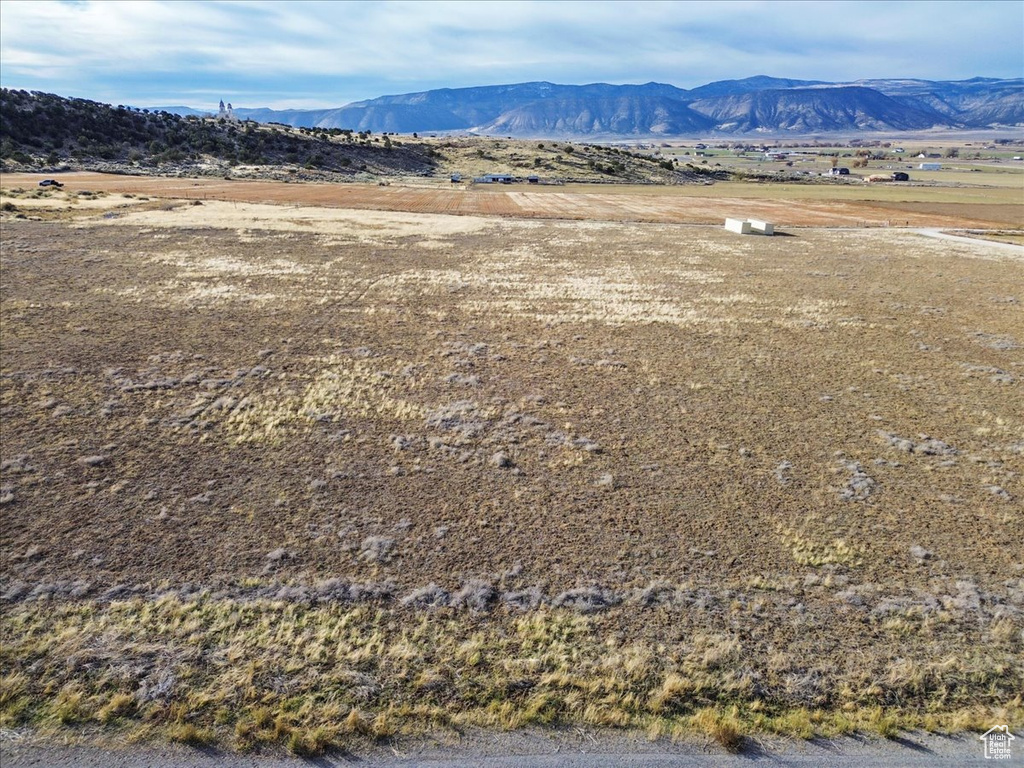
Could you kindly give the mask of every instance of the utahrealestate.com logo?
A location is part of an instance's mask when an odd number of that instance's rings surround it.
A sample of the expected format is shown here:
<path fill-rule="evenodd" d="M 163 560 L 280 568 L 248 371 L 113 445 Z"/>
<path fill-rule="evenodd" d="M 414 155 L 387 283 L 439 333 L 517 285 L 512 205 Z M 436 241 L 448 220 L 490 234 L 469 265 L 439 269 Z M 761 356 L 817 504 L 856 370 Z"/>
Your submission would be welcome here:
<path fill-rule="evenodd" d="M 984 755 L 985 759 L 1007 760 L 1011 759 L 1011 743 L 1016 737 L 1010 732 L 1007 725 L 996 725 L 979 737 L 984 743 Z"/>

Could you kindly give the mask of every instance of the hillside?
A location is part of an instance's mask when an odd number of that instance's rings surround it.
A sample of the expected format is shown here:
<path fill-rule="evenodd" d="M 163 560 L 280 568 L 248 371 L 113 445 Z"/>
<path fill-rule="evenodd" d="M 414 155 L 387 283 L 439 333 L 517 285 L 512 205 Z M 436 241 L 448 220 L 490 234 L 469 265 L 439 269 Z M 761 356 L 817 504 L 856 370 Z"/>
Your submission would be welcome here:
<path fill-rule="evenodd" d="M 145 111 L 46 94 L 4 90 L 0 95 L 0 160 L 7 171 L 65 167 L 123 173 L 246 176 L 250 177 L 341 180 L 356 176 L 444 177 L 454 173 L 469 178 L 490 173 L 535 176 L 546 182 L 561 181 L 676 184 L 722 176 L 713 169 L 696 167 L 644 153 L 585 143 L 549 143 L 481 137 L 453 138 L 418 138 L 332 128 L 299 128 Z M 621 129 L 626 123 L 607 117 L 609 130 Z M 668 119 L 688 119 L 683 107 L 679 115 Z M 627 108 L 621 119 L 630 120 Z"/>
<path fill-rule="evenodd" d="M 355 102 L 336 109 L 305 110 L 235 109 L 238 116 L 296 126 L 406 132 L 468 132 L 519 137 L 577 138 L 700 136 L 716 134 L 893 131 L 933 128 L 970 129 L 1024 125 L 1024 81 L 986 78 L 947 82 L 906 79 L 884 79 L 839 83 L 757 76 L 743 79 L 719 81 L 688 90 L 657 82 L 640 85 L 562 85 L 544 82 L 439 90 L 386 96 Z"/>
<path fill-rule="evenodd" d="M 108 166 L 140 173 L 175 171 L 223 173 L 239 166 L 289 166 L 296 172 L 351 175 L 366 172 L 378 175 L 431 173 L 436 166 L 433 149 L 423 144 L 402 142 L 348 130 L 302 129 L 209 119 L 107 105 L 81 99 L 70 99 L 50 94 L 0 89 L 0 159 L 6 168 L 51 167 L 70 163 L 82 168 L 103 168 Z"/>

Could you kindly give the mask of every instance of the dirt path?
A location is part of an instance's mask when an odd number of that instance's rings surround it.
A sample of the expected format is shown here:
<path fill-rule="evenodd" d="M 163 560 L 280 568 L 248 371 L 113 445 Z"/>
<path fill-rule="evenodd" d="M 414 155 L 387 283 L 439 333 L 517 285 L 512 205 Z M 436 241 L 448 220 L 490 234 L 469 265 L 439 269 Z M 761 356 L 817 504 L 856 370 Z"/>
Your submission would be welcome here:
<path fill-rule="evenodd" d="M 1024 258 L 1024 247 L 1017 244 L 950 234 L 937 228 L 921 228 L 914 231 L 924 236 L 969 245 L 981 248 L 992 248 L 1015 255 L 1019 258 Z"/>

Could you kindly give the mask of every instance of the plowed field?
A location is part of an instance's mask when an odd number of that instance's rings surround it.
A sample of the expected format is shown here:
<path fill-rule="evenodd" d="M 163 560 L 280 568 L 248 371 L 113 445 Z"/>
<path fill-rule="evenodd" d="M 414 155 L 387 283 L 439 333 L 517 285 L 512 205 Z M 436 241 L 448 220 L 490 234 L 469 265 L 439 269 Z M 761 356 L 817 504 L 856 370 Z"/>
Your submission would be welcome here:
<path fill-rule="evenodd" d="M 274 181 L 187 179 L 73 173 L 60 175 L 70 193 L 82 190 L 149 195 L 153 197 L 322 206 L 350 209 L 554 219 L 676 223 L 721 223 L 725 217 L 759 218 L 775 222 L 779 226 L 883 227 L 887 226 L 972 228 L 1017 227 L 1024 225 L 1024 202 L 1010 190 L 995 190 L 993 202 L 946 203 L 928 198 L 941 196 L 933 189 L 905 188 L 907 200 L 891 200 L 892 189 L 864 189 L 863 198 L 850 200 L 850 187 L 799 189 L 796 197 L 765 198 L 763 190 L 753 195 L 741 184 L 742 194 L 729 194 L 737 186 L 724 183 L 710 186 L 601 188 L 514 185 L 428 186 L 349 184 L 291 184 Z M 40 177 L 30 174 L 4 174 L 2 187 L 34 188 Z"/>

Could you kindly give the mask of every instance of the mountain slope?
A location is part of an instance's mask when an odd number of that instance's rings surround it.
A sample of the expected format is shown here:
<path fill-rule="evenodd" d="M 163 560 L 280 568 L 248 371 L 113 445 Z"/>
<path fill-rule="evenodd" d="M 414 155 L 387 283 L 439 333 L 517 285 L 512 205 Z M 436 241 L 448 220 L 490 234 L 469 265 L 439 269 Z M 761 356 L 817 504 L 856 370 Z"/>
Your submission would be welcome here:
<path fill-rule="evenodd" d="M 643 134 L 660 133 L 645 125 L 640 113 L 660 108 L 664 113 L 655 122 L 662 122 L 687 92 L 672 86 L 654 83 L 618 86 L 599 83 L 579 86 L 560 85 L 544 82 L 533 82 L 513 85 L 441 90 L 385 97 L 351 104 L 336 111 L 318 125 L 325 127 L 349 127 L 379 131 L 472 130 L 488 133 L 512 133 L 525 136 L 541 134 L 585 135 L 609 132 L 606 125 L 613 123 L 622 125 L 622 134 Z M 706 121 L 696 115 L 686 115 L 686 110 L 679 111 L 679 126 L 702 126 Z M 620 114 L 625 109 L 634 115 L 627 127 Z M 625 106 L 625 99 L 636 102 L 631 109 Z"/>
<path fill-rule="evenodd" d="M 924 129 L 948 123 L 943 115 L 926 108 L 905 105 L 873 89 L 852 86 L 844 87 L 760 91 L 700 100 L 691 103 L 692 109 L 713 121 L 719 131 L 742 133 L 756 131 L 816 132 L 826 131 L 861 130 L 871 131 Z"/>
<path fill-rule="evenodd" d="M 689 97 L 693 100 L 729 96 L 758 91 L 800 88 L 823 84 L 824 81 L 797 80 L 758 75 L 749 78 L 717 81 L 699 87 L 689 91 Z"/>
<path fill-rule="evenodd" d="M 924 107 L 940 113 L 959 123 L 974 127 L 984 127 L 992 125 L 1024 125 L 1024 79 L 1000 80 L 985 78 L 975 78 L 970 80 L 949 82 L 915 81 L 865 81 L 863 85 L 873 88 L 907 105 Z"/>
<path fill-rule="evenodd" d="M 495 120 L 479 128 L 480 133 L 503 134 L 528 137 L 557 135 L 610 136 L 662 136 L 705 131 L 714 127 L 713 121 L 695 112 L 680 101 L 641 94 L 624 94 L 616 97 L 590 98 L 583 96 L 559 98 L 530 104 L 505 112 Z"/>
<path fill-rule="evenodd" d="M 1024 80 L 983 78 L 950 82 L 913 79 L 875 79 L 843 84 L 758 76 L 715 82 L 687 91 L 668 84 L 614 85 L 599 83 L 578 86 L 539 82 L 428 91 L 384 96 L 325 110 L 299 110 L 235 109 L 239 117 L 306 127 L 351 129 L 359 131 L 394 132 L 461 131 L 525 137 L 579 138 L 624 136 L 633 137 L 755 132 L 766 133 L 896 131 L 932 128 L 977 128 L 1024 125 Z"/>

